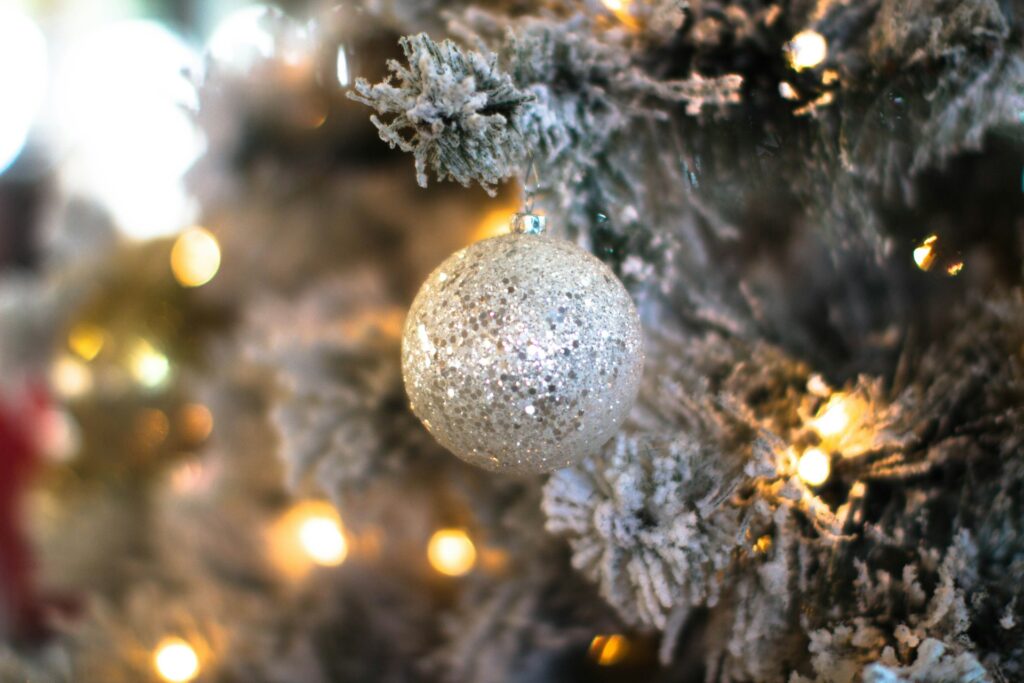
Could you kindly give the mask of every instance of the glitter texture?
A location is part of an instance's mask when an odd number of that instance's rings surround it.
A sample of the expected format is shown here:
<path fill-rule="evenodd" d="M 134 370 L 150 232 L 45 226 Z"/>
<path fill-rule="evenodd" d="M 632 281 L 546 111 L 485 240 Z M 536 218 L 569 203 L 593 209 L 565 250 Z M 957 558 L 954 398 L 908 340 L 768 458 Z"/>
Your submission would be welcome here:
<path fill-rule="evenodd" d="M 478 242 L 454 254 L 431 274 L 415 298 L 405 325 L 402 348 L 403 375 L 413 410 L 439 442 L 465 461 L 495 471 L 545 472 L 572 464 L 599 448 L 615 434 L 635 400 L 643 365 L 640 321 L 629 294 L 607 266 L 572 243 L 542 235 L 513 233 Z"/>

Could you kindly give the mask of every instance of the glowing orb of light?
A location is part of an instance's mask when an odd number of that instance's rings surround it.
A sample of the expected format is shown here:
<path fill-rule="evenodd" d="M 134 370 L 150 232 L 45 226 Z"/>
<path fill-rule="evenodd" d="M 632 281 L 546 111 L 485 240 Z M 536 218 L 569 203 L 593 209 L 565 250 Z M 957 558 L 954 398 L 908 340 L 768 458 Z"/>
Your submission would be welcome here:
<path fill-rule="evenodd" d="M 469 572 L 475 566 L 477 553 L 473 543 L 465 532 L 459 529 L 442 529 L 433 534 L 428 544 L 428 559 L 432 567 L 437 571 L 448 576 L 461 576 Z"/>
<path fill-rule="evenodd" d="M 797 469 L 798 476 L 806 483 L 811 486 L 819 486 L 828 480 L 830 473 L 830 460 L 827 454 L 817 448 L 810 448 L 801 455 L 798 462 Z"/>
<path fill-rule="evenodd" d="M 73 352 L 85 361 L 93 361 L 105 345 L 106 335 L 102 328 L 88 323 L 78 323 L 70 331 L 68 337 L 68 346 Z"/>
<path fill-rule="evenodd" d="M 218 272 L 221 261 L 221 251 L 216 238 L 206 229 L 199 227 L 193 227 L 179 236 L 173 245 L 170 257 L 172 271 L 176 280 L 184 287 L 198 287 L 210 281 Z"/>
<path fill-rule="evenodd" d="M 182 639 L 172 637 L 165 639 L 157 646 L 153 660 L 155 670 L 162 679 L 170 683 L 186 683 L 195 679 L 199 673 L 200 665 L 198 656 L 194 648 Z"/>
<path fill-rule="evenodd" d="M 199 72 L 199 55 L 185 42 L 156 21 L 129 20 L 110 23 L 72 43 L 57 74 L 55 122 L 57 136 L 65 150 L 60 176 L 69 191 L 96 199 L 110 211 L 119 229 L 130 237 L 144 239 L 175 233 L 194 218 L 195 206 L 186 193 L 181 178 L 204 148 L 203 139 L 187 110 L 197 107 L 197 94 L 188 74 Z"/>
<path fill-rule="evenodd" d="M 314 562 L 323 566 L 338 566 L 344 561 L 348 553 L 348 545 L 336 514 L 312 514 L 302 521 L 299 527 L 299 540 L 305 552 Z"/>
<path fill-rule="evenodd" d="M 791 67 L 796 71 L 800 71 L 816 67 L 826 59 L 828 52 L 828 45 L 824 36 L 816 31 L 808 29 L 797 33 L 786 46 L 787 56 Z"/>
<path fill-rule="evenodd" d="M 310 30 L 274 6 L 262 4 L 255 4 L 232 11 L 217 25 L 206 44 L 206 52 L 216 66 L 239 75 L 245 75 L 265 63 L 278 60 L 291 67 L 311 67 L 315 49 Z"/>
<path fill-rule="evenodd" d="M 589 648 L 589 656 L 601 666 L 613 666 L 623 661 L 629 653 L 629 642 L 624 636 L 617 634 L 611 635 L 599 635 L 594 637 Z"/>
<path fill-rule="evenodd" d="M 839 435 L 849 426 L 851 421 L 850 406 L 845 396 L 841 393 L 836 393 L 829 400 L 820 410 L 814 421 L 814 425 L 820 435 L 827 438 Z"/>
<path fill-rule="evenodd" d="M 918 268 L 924 271 L 928 271 L 932 266 L 936 259 L 936 248 L 938 239 L 937 235 L 932 234 L 925 238 L 913 251 L 913 259 Z"/>
<path fill-rule="evenodd" d="M 349 538 L 346 534 L 342 520 L 336 508 L 327 501 L 311 499 L 298 501 L 269 526 L 267 536 L 269 556 L 273 564 L 289 579 L 300 580 L 316 566 L 335 567 L 342 564 L 348 557 L 350 550 Z"/>
<path fill-rule="evenodd" d="M 0 107 L 0 173 L 4 172 L 19 155 L 25 144 L 46 91 L 48 68 L 46 41 L 38 26 L 26 15 L 13 7 L 0 7 L 0 91 L 3 95 L 3 103 Z"/>
<path fill-rule="evenodd" d="M 602 0 L 602 4 L 621 22 L 627 27 L 634 30 L 639 28 L 639 24 L 633 14 L 634 11 L 633 4 L 630 0 Z"/>
<path fill-rule="evenodd" d="M 81 397 L 88 393 L 93 387 L 93 378 L 91 370 L 83 362 L 67 353 L 56 359 L 50 369 L 50 380 L 56 394 L 67 399 L 72 399 Z"/>
<path fill-rule="evenodd" d="M 158 388 L 166 383 L 171 373 L 171 366 L 168 357 L 155 348 L 147 340 L 139 340 L 132 351 L 129 361 L 131 373 L 139 384 L 147 388 L 153 389 Z"/>

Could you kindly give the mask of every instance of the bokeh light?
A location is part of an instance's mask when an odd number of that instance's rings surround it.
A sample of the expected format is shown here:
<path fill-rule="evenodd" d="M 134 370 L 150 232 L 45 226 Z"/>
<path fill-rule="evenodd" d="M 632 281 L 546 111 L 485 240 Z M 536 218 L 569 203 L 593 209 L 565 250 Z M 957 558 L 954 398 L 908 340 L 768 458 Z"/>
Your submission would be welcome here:
<path fill-rule="evenodd" d="M 826 438 L 836 436 L 848 428 L 851 422 L 850 407 L 849 402 L 843 393 L 836 393 L 830 397 L 828 401 L 818 412 L 814 420 L 814 427 L 822 437 Z"/>
<path fill-rule="evenodd" d="M 268 548 L 271 561 L 284 575 L 294 580 L 302 579 L 316 565 L 332 567 L 342 564 L 349 555 L 349 544 L 340 515 L 329 502 L 321 500 L 304 500 L 296 503 L 277 519 L 268 530 Z"/>
<path fill-rule="evenodd" d="M 635 29 L 639 28 L 639 24 L 633 14 L 633 4 L 632 0 L 602 0 L 602 4 L 624 25 L 631 29 Z"/>
<path fill-rule="evenodd" d="M 920 270 L 927 271 L 933 266 L 936 258 L 936 247 L 938 239 L 937 235 L 932 234 L 925 238 L 913 251 L 913 259 L 915 263 Z"/>
<path fill-rule="evenodd" d="M 199 444 L 206 440 L 213 430 L 214 421 L 212 413 L 208 407 L 200 403 L 187 403 L 181 407 L 178 416 L 178 425 L 183 437 L 192 444 Z"/>
<path fill-rule="evenodd" d="M 7 170 L 23 149 L 45 95 L 48 72 L 48 65 L 46 41 L 38 26 L 26 15 L 14 7 L 0 6 L 0 90 L 3 94 L 3 102 L 0 108 L 0 174 Z"/>
<path fill-rule="evenodd" d="M 277 60 L 290 67 L 311 68 L 314 52 L 311 31 L 275 7 L 263 4 L 255 4 L 235 10 L 222 19 L 211 35 L 206 46 L 207 54 L 216 67 L 240 75 L 250 74 L 262 64 Z"/>
<path fill-rule="evenodd" d="M 198 72 L 200 64 L 197 52 L 162 25 L 149 20 L 126 20 L 108 24 L 71 43 L 61 63 L 56 86 L 56 128 L 65 152 L 60 175 L 69 192 L 96 199 L 110 211 L 119 229 L 132 238 L 144 239 L 177 232 L 195 217 L 194 202 L 188 198 L 181 179 L 203 149 L 203 140 L 188 112 L 197 106 L 197 93 L 187 74 Z"/>
<path fill-rule="evenodd" d="M 92 361 L 97 356 L 104 346 L 106 337 L 103 329 L 90 323 L 80 323 L 73 326 L 68 335 L 68 347 L 78 356 L 86 361 Z"/>
<path fill-rule="evenodd" d="M 186 683 L 193 680 L 198 676 L 200 669 L 200 664 L 198 656 L 194 648 L 181 638 L 172 637 L 162 640 L 155 650 L 153 662 L 155 670 L 162 680 L 172 683 Z"/>
<path fill-rule="evenodd" d="M 806 483 L 811 486 L 819 486 L 827 481 L 830 475 L 830 460 L 827 454 L 819 448 L 808 448 L 800 457 L 797 466 L 797 471 L 800 478 Z"/>
<path fill-rule="evenodd" d="M 323 566 L 336 566 L 341 564 L 348 555 L 348 545 L 343 533 L 338 515 L 333 510 L 329 512 L 319 511 L 311 514 L 303 520 L 299 528 L 299 537 L 303 548 L 313 561 Z"/>
<path fill-rule="evenodd" d="M 138 383 L 147 388 L 153 389 L 161 387 L 168 381 L 171 371 L 170 362 L 168 357 L 155 348 L 147 340 L 139 339 L 136 344 L 130 356 L 129 362 L 131 373 Z"/>
<path fill-rule="evenodd" d="M 589 656 L 601 666 L 613 666 L 623 661 L 629 653 L 629 641 L 622 635 L 615 634 L 613 635 L 598 635 L 591 642 L 589 649 Z"/>
<path fill-rule="evenodd" d="M 824 36 L 816 31 L 808 29 L 796 34 L 786 46 L 787 57 L 790 65 L 796 72 L 816 67 L 826 59 L 828 51 L 828 45 Z"/>
<path fill-rule="evenodd" d="M 442 529 L 433 534 L 428 544 L 427 555 L 431 566 L 437 571 L 445 575 L 455 577 L 465 575 L 475 566 L 477 554 L 476 548 L 466 532 L 460 529 Z"/>
<path fill-rule="evenodd" d="M 38 431 L 41 451 L 48 461 L 59 463 L 65 463 L 71 460 L 80 452 L 82 441 L 82 433 L 80 425 L 72 414 L 64 408 L 56 407 L 47 410 L 43 413 Z"/>
<path fill-rule="evenodd" d="M 221 252 L 217 240 L 208 230 L 197 226 L 186 231 L 177 238 L 172 248 L 170 258 L 171 268 L 175 278 L 183 287 L 197 287 L 208 283 L 218 272 L 221 261 Z"/>
<path fill-rule="evenodd" d="M 80 360 L 70 355 L 63 355 L 55 360 L 50 370 L 50 382 L 56 394 L 64 399 L 71 399 L 80 397 L 88 393 L 93 388 L 93 379 L 91 370 Z"/>

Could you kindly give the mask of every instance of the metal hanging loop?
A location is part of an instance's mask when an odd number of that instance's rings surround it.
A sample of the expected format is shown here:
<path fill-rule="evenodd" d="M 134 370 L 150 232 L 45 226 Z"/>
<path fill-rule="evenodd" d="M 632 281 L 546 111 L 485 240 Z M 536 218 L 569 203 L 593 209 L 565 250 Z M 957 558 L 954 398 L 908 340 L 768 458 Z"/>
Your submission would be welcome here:
<path fill-rule="evenodd" d="M 533 154 L 528 159 L 526 171 L 523 177 L 523 211 L 515 214 L 511 228 L 513 232 L 527 234 L 542 234 L 546 228 L 546 216 L 533 214 L 533 203 L 540 186 L 540 179 L 534 161 Z"/>

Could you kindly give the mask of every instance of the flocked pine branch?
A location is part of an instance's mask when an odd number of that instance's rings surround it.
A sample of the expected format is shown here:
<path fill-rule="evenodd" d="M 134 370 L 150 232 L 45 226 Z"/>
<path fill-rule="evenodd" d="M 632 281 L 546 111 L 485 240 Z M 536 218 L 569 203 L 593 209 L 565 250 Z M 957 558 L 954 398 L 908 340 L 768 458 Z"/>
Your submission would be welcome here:
<path fill-rule="evenodd" d="M 464 185 L 475 179 L 490 191 L 525 159 L 526 150 L 522 132 L 517 127 L 517 111 L 531 99 L 529 94 L 517 88 L 510 77 L 498 69 L 496 56 L 461 49 L 451 41 L 434 42 L 424 33 L 399 40 L 409 66 L 391 60 L 388 65 L 399 85 L 391 85 L 390 78 L 372 87 L 365 79 L 357 80 L 352 98 L 376 109 L 379 115 L 370 117 L 384 141 L 414 155 L 418 182 L 426 186 L 428 169 L 443 180 L 450 178 Z"/>
<path fill-rule="evenodd" d="M 674 439 L 662 441 L 621 437 L 606 449 L 606 456 L 554 474 L 546 487 L 544 504 L 549 532 L 568 536 L 574 553 L 574 565 L 598 583 L 605 598 L 632 622 L 664 629 L 671 610 L 715 605 L 737 549 L 746 543 L 747 524 L 740 509 L 728 503 L 738 487 L 758 472 L 752 461 L 729 472 L 729 455 L 710 451 L 695 439 L 680 434 Z M 765 462 L 765 472 L 771 471 L 771 465 Z"/>
<path fill-rule="evenodd" d="M 463 21 L 453 23 L 453 31 L 468 37 L 490 34 L 490 41 L 477 40 L 478 50 L 463 49 L 448 39 L 439 43 L 422 34 L 400 39 L 409 66 L 388 62 L 397 86 L 388 79 L 376 86 L 360 79 L 351 97 L 377 110 L 371 119 L 385 141 L 415 155 L 418 182 L 425 186 L 427 170 L 465 184 L 474 179 L 488 190 L 496 183 L 522 171 L 524 160 L 534 154 L 543 168 L 578 177 L 607 146 L 609 138 L 638 117 L 662 116 L 676 104 L 684 102 L 686 113 L 697 114 L 705 106 L 738 102 L 742 78 L 734 74 L 708 79 L 695 74 L 690 78 L 658 81 L 633 64 L 630 50 L 618 40 L 596 36 L 592 19 L 580 14 L 560 22 L 524 18 L 505 33 L 497 28 L 508 20 L 487 13 L 470 11 Z"/>

